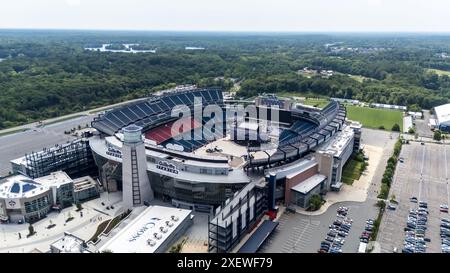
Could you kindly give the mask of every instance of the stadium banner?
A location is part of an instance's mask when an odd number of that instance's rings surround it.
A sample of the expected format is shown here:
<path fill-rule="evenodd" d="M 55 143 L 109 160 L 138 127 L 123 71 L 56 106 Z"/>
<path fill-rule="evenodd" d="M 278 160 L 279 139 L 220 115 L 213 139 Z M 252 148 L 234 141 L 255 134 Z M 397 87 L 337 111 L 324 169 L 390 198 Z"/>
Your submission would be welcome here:
<path fill-rule="evenodd" d="M 7 198 L 9 199 L 5 199 L 6 208 L 9 209 L 20 209 L 21 207 L 20 203 L 20 199 L 12 198 Z"/>

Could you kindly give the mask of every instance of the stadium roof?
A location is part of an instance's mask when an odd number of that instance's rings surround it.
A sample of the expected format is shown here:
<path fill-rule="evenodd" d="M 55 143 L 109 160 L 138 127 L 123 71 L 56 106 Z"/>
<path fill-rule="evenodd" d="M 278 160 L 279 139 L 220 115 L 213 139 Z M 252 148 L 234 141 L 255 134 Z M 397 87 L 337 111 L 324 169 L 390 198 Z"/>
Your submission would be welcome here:
<path fill-rule="evenodd" d="M 238 253 L 256 253 L 256 252 L 261 246 L 268 237 L 278 225 L 280 223 L 267 220 L 265 220 L 252 235 L 246 242 L 239 250 Z"/>
<path fill-rule="evenodd" d="M 444 123 L 450 122 L 450 103 L 448 104 L 443 105 L 436 107 L 435 108 L 435 112 L 438 122 L 439 126 L 440 125 Z"/>

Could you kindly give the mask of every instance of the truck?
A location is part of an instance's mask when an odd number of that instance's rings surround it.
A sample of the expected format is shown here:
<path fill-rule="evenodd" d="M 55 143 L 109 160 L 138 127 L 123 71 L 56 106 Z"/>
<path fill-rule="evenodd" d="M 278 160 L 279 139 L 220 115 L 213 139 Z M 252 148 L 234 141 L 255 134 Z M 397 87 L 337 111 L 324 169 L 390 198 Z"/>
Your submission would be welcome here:
<path fill-rule="evenodd" d="M 367 243 L 361 242 L 360 242 L 358 250 L 358 253 L 366 253 L 367 245 Z"/>

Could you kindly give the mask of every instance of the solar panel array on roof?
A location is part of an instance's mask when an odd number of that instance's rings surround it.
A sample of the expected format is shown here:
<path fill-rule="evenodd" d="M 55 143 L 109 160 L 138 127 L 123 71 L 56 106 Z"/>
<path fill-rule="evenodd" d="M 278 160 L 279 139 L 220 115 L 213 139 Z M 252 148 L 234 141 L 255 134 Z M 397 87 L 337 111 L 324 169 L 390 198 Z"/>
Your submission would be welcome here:
<path fill-rule="evenodd" d="M 19 183 L 14 183 L 10 190 L 11 193 L 19 193 L 20 191 L 20 187 Z"/>

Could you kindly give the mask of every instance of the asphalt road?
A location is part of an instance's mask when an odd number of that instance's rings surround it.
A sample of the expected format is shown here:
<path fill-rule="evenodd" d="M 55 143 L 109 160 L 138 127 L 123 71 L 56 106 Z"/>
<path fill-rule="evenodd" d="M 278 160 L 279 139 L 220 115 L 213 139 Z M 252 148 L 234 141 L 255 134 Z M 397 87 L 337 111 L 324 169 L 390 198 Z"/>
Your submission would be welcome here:
<path fill-rule="evenodd" d="M 433 134 L 433 133 L 428 125 L 430 117 L 431 117 L 430 112 L 427 110 L 423 110 L 424 118 L 422 119 L 418 119 L 414 120 L 415 126 L 416 126 L 416 130 L 419 136 L 419 137 L 423 137 L 432 138 Z"/>
<path fill-rule="evenodd" d="M 391 189 L 391 196 L 395 195 L 396 199 L 399 203 L 396 211 L 386 211 L 383 217 L 378 237 L 381 247 L 381 252 L 392 252 L 395 246 L 401 251 L 403 245 L 404 235 L 403 229 L 406 225 L 409 209 L 417 207 L 417 204 L 409 202 L 410 197 L 416 197 L 420 200 L 428 202 L 429 213 L 427 226 L 426 237 L 430 238 L 431 242 L 427 244 L 427 252 L 436 253 L 441 253 L 439 231 L 440 217 L 444 216 L 449 218 L 448 214 L 439 212 L 439 206 L 442 204 L 450 204 L 450 198 L 449 178 L 450 160 L 450 149 L 449 145 L 426 143 L 424 146 L 412 141 L 411 144 L 403 146 L 400 156 L 404 158 L 404 163 L 398 163 Z"/>
<path fill-rule="evenodd" d="M 89 115 L 80 117 L 63 121 L 41 127 L 38 127 L 37 124 L 28 131 L 11 134 L 0 137 L 0 176 L 5 176 L 11 171 L 10 160 L 18 158 L 23 156 L 27 153 L 39 151 L 45 147 L 47 148 L 55 145 L 56 144 L 62 144 L 75 138 L 72 136 L 64 134 L 64 130 L 69 130 L 79 125 L 84 126 L 92 121 L 95 115 Z"/>

